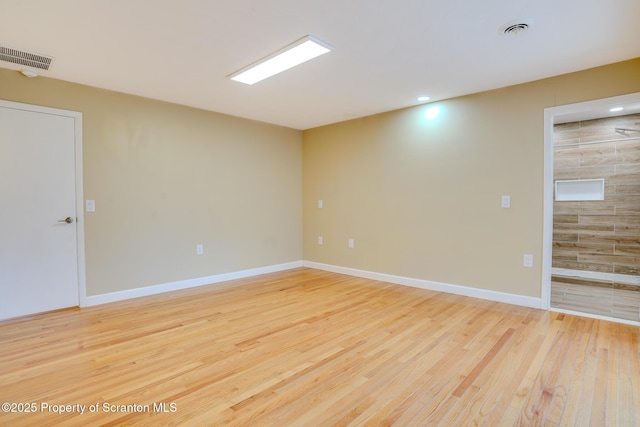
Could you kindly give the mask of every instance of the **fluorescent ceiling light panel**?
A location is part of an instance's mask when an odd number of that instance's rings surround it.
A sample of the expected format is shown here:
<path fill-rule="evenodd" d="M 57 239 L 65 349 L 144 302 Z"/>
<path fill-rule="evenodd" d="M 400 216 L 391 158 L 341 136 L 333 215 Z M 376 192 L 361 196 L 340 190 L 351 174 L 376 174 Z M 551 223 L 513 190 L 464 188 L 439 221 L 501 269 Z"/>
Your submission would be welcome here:
<path fill-rule="evenodd" d="M 309 60 L 331 51 L 333 48 L 326 43 L 312 36 L 308 35 L 287 46 L 271 55 L 248 66 L 229 76 L 233 80 L 251 85 Z"/>

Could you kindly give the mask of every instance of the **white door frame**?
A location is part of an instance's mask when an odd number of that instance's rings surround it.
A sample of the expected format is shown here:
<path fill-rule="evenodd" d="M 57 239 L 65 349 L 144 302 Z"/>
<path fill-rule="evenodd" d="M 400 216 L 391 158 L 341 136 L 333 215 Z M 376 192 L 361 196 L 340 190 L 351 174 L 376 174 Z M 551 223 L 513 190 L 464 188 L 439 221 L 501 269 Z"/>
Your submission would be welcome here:
<path fill-rule="evenodd" d="M 636 93 L 566 105 L 544 108 L 544 183 L 543 222 L 543 246 L 541 300 L 541 309 L 550 309 L 553 233 L 553 200 L 554 190 L 553 171 L 554 167 L 553 146 L 553 128 L 555 121 L 555 117 L 567 114 L 580 114 L 631 103 L 640 103 L 640 92 Z"/>
<path fill-rule="evenodd" d="M 82 139 L 82 113 L 78 112 L 34 105 L 14 102 L 10 101 L 0 100 L 0 107 L 54 115 L 72 118 L 74 122 L 75 156 L 75 187 L 76 213 L 77 259 L 78 298 L 80 307 L 86 307 L 86 280 L 85 257 L 84 222 L 83 170 Z"/>

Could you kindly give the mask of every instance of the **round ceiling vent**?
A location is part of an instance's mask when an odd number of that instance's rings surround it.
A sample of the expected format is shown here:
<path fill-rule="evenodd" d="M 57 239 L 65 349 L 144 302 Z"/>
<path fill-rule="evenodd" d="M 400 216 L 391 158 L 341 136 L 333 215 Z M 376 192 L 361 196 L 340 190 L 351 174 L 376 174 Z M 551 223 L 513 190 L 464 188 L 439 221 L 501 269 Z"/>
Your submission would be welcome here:
<path fill-rule="evenodd" d="M 498 29 L 498 33 L 502 35 L 509 36 L 516 36 L 521 33 L 527 31 L 532 25 L 532 20 L 519 20 L 517 21 L 512 21 L 502 26 Z"/>

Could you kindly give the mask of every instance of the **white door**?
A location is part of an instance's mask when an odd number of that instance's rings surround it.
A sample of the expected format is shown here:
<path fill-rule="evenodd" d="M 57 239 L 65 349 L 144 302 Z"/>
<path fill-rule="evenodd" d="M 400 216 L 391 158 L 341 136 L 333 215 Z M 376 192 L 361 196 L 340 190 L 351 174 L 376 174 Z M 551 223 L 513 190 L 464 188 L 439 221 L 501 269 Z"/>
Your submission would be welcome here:
<path fill-rule="evenodd" d="M 34 107 L 37 111 L 28 110 L 32 106 L 2 102 L 0 106 L 0 320 L 8 318 L 79 305 L 78 254 L 76 200 L 76 162 L 75 158 L 76 118 L 54 113 L 58 110 Z"/>

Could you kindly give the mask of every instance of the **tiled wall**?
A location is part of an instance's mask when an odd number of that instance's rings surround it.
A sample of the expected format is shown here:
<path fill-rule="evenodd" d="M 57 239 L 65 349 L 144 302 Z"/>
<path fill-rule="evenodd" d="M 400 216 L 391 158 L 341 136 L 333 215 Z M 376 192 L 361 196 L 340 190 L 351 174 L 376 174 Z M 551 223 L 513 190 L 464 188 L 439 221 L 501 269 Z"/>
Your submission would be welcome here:
<path fill-rule="evenodd" d="M 554 131 L 554 180 L 592 179 L 605 178 L 605 197 L 603 201 L 574 201 L 554 202 L 553 267 L 569 269 L 633 275 L 640 275 L 640 132 L 629 132 L 627 137 L 613 131 L 616 127 L 640 129 L 640 114 L 630 115 L 555 125 Z M 586 143 L 603 140 L 610 142 L 591 144 Z"/>

